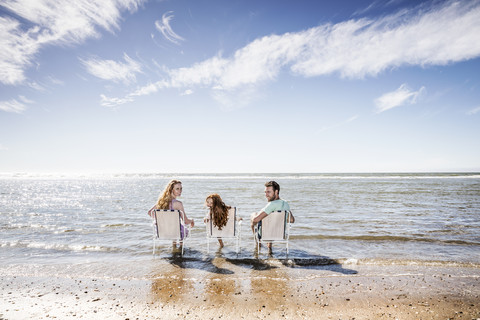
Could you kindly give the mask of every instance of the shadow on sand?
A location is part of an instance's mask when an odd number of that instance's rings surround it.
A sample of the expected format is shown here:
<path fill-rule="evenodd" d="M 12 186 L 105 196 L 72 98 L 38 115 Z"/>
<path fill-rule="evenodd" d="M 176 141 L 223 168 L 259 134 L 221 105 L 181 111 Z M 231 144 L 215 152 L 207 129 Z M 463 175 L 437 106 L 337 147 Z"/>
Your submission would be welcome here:
<path fill-rule="evenodd" d="M 249 257 L 244 254 L 231 254 L 231 252 L 223 253 L 222 249 L 218 249 L 213 257 L 209 256 L 205 256 L 203 252 L 188 248 L 182 257 L 180 249 L 172 250 L 171 255 L 162 257 L 162 260 L 166 261 L 178 268 L 187 269 L 195 269 L 211 273 L 227 275 L 235 272 L 225 267 L 225 261 L 233 265 L 253 270 L 270 270 L 278 268 L 282 266 L 290 268 L 299 268 L 330 271 L 343 274 L 358 274 L 356 270 L 345 268 L 339 260 L 320 255 L 312 255 L 311 253 L 301 250 L 291 250 L 287 256 L 285 250 L 278 252 L 275 250 L 269 252 L 264 259 L 260 258 L 256 248 L 253 251 L 253 257 Z"/>

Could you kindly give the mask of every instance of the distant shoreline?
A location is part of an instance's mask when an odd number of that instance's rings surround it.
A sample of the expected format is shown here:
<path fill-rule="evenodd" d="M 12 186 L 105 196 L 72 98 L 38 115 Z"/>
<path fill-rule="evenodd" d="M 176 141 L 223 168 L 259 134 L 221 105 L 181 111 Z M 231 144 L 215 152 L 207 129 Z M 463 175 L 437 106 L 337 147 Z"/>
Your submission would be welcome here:
<path fill-rule="evenodd" d="M 420 178 L 430 178 L 434 177 L 445 178 L 451 177 L 458 178 L 480 178 L 480 171 L 467 171 L 437 172 L 434 171 L 430 172 L 357 172 L 335 173 L 240 173 L 156 173 L 152 172 L 122 173 L 100 173 L 96 172 L 88 173 L 67 173 L 53 172 L 49 173 L 7 172 L 0 172 L 0 179 L 5 178 L 73 178 L 150 178 L 166 179 L 179 178 L 189 179 L 196 178 L 200 179 L 210 177 L 220 179 L 233 178 L 272 179 L 270 178 L 293 179 L 310 179 L 333 178 L 369 178 L 376 177 L 380 178 L 391 177 L 403 178 L 413 176 Z"/>

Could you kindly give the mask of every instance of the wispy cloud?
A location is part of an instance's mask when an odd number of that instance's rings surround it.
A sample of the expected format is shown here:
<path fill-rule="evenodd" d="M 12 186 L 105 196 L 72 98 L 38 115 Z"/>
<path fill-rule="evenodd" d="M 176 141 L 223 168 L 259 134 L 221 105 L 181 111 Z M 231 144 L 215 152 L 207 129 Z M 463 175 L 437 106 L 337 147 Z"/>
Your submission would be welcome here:
<path fill-rule="evenodd" d="M 124 104 L 130 102 L 132 102 L 134 99 L 132 97 L 118 98 L 113 97 L 113 98 L 108 97 L 102 94 L 100 103 L 102 106 L 109 107 L 113 107 Z"/>
<path fill-rule="evenodd" d="M 329 130 L 342 126 L 351 122 L 355 120 L 360 116 L 356 115 L 338 123 L 332 124 L 334 125 L 326 126 L 322 127 L 319 131 L 320 132 L 328 131 Z"/>
<path fill-rule="evenodd" d="M 48 82 L 54 85 L 62 85 L 62 86 L 66 84 L 62 81 L 52 76 L 49 76 L 46 78 Z"/>
<path fill-rule="evenodd" d="M 423 10 L 418 13 L 411 10 L 407 10 L 376 20 L 362 19 L 348 21 L 334 25 L 327 25 L 310 30 L 309 41 L 304 44 L 305 48 L 298 60 L 293 63 L 292 70 L 306 76 L 315 76 L 328 74 L 336 72 L 342 77 L 355 78 L 362 78 L 366 76 L 374 76 L 385 70 L 406 65 L 443 65 L 476 57 L 480 54 L 480 26 L 478 22 L 480 18 L 480 11 L 479 0 L 470 2 L 448 2 L 442 6 Z"/>
<path fill-rule="evenodd" d="M 412 91 L 408 88 L 406 84 L 402 84 L 397 90 L 390 92 L 384 94 L 375 100 L 375 104 L 377 113 L 380 113 L 396 107 L 416 103 L 418 98 L 426 88 L 422 87 L 417 91 Z"/>
<path fill-rule="evenodd" d="M 126 54 L 124 54 L 124 58 L 125 62 L 118 62 L 111 60 L 103 60 L 96 58 L 88 60 L 81 60 L 88 72 L 97 77 L 106 80 L 111 80 L 117 82 L 122 82 L 128 84 L 136 81 L 136 73 L 142 72 L 140 63 L 132 59 Z"/>
<path fill-rule="evenodd" d="M 34 81 L 33 82 L 29 82 L 28 85 L 31 88 L 37 91 L 41 91 L 41 92 L 46 90 L 43 86 L 38 83 Z"/>
<path fill-rule="evenodd" d="M 407 65 L 414 65 L 423 67 L 431 65 L 443 65 L 474 58 L 480 55 L 480 0 L 459 2 L 451 0 L 429 8 L 424 6 L 402 11 L 376 20 L 366 19 L 350 20 L 335 24 L 326 24 L 300 32 L 266 36 L 255 40 L 237 51 L 229 59 L 218 55 L 189 67 L 167 70 L 167 78 L 149 85 L 142 93 L 149 94 L 165 88 L 189 88 L 196 86 L 211 88 L 214 96 L 224 96 L 230 93 L 241 92 L 242 88 L 255 87 L 262 83 L 275 80 L 282 70 L 288 67 L 293 74 L 306 77 L 322 76 L 334 74 L 347 78 L 363 78 L 367 76 L 375 76 L 388 69 L 392 69 Z M 128 94 L 126 98 L 132 98 L 143 90 L 139 89 L 134 93 Z M 221 89 L 225 94 L 218 94 Z"/>
<path fill-rule="evenodd" d="M 179 44 L 179 41 L 184 41 L 184 38 L 175 33 L 170 25 L 170 20 L 172 20 L 174 16 L 172 15 L 172 11 L 166 12 L 168 13 L 163 14 L 162 19 L 160 20 L 155 21 L 155 25 L 158 31 L 160 31 L 167 40 L 173 43 L 178 44 Z"/>
<path fill-rule="evenodd" d="M 97 28 L 102 28 L 111 32 L 119 27 L 120 14 L 122 10 L 135 11 L 144 0 L 106 0 L 102 1 L 78 0 L 74 1 L 66 0 L 38 0 L 34 1 L 4 0 L 0 6 L 9 10 L 29 22 L 23 23 L 16 19 L 0 17 L 0 70 L 0 83 L 11 85 L 20 84 L 26 80 L 25 71 L 33 62 L 36 54 L 46 45 L 67 45 L 79 43 L 90 37 L 100 37 Z"/>
<path fill-rule="evenodd" d="M 28 99 L 23 96 L 19 96 L 19 102 L 17 99 L 13 99 L 6 101 L 0 101 L 0 110 L 7 112 L 16 113 L 22 113 L 26 108 L 26 104 L 30 104 L 35 102 Z"/>
<path fill-rule="evenodd" d="M 468 111 L 467 110 L 467 115 L 472 115 L 476 114 L 480 112 L 480 106 L 475 108 L 474 108 Z"/>

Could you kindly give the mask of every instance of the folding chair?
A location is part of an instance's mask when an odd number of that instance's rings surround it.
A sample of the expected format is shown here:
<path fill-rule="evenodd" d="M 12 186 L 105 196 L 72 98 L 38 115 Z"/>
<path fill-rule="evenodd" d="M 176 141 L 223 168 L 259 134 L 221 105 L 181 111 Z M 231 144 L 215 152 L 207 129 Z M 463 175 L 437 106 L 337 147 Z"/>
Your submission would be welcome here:
<path fill-rule="evenodd" d="M 156 241 L 166 240 L 173 241 L 178 241 L 182 242 L 182 257 L 184 250 L 184 245 L 186 240 L 190 234 L 189 230 L 189 226 L 184 225 L 181 217 L 182 215 L 180 210 L 171 210 L 165 209 L 159 210 L 157 209 L 153 211 L 153 226 L 154 230 L 153 241 L 153 255 L 155 255 Z"/>
<path fill-rule="evenodd" d="M 290 211 L 281 210 L 283 211 L 275 211 L 271 213 L 256 224 L 254 230 L 254 234 L 257 245 L 257 251 L 259 252 L 261 243 L 276 242 L 286 242 L 286 253 L 288 256 L 289 246 L 290 218 Z"/>
<path fill-rule="evenodd" d="M 227 239 L 236 239 L 236 253 L 239 253 L 241 232 L 241 225 L 242 221 L 237 221 L 237 212 L 236 207 L 231 207 L 228 212 L 228 217 L 227 224 L 220 230 L 213 224 L 213 220 L 209 217 L 206 222 L 207 251 L 209 254 L 209 247 L 211 239 L 220 239 L 218 238 Z"/>

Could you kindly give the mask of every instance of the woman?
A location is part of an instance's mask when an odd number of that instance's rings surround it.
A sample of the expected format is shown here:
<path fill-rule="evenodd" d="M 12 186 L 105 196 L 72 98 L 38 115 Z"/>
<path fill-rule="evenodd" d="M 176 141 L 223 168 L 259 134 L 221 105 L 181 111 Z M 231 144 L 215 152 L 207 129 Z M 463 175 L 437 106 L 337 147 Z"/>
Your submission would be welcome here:
<path fill-rule="evenodd" d="M 221 230 L 225 227 L 228 221 L 228 213 L 231 208 L 230 206 L 225 205 L 221 198 L 218 194 L 211 194 L 206 198 L 205 203 L 209 210 L 206 218 L 205 219 L 205 223 L 211 219 L 214 226 Z M 221 238 L 218 238 L 220 248 L 223 248 L 224 244 Z"/>
<path fill-rule="evenodd" d="M 181 181 L 177 180 L 171 180 L 167 185 L 162 193 L 159 197 L 157 202 L 148 212 L 149 215 L 153 217 L 154 210 L 158 209 L 162 209 L 179 210 L 183 221 L 185 225 L 189 225 L 194 226 L 194 220 L 188 218 L 185 212 L 182 202 L 176 199 L 177 197 L 181 196 L 182 190 L 182 185 Z M 181 225 L 181 234 L 183 240 L 184 229 L 183 225 Z M 175 241 L 173 245 L 176 245 Z"/>

